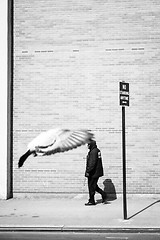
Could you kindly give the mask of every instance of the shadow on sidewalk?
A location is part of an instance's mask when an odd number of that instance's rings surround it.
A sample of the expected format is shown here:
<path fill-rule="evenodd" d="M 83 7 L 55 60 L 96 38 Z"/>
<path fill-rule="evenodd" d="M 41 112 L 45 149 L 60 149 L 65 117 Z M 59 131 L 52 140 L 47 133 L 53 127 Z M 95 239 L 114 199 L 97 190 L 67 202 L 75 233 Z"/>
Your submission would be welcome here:
<path fill-rule="evenodd" d="M 157 200 L 157 201 L 153 203 L 141 210 L 129 217 L 126 219 L 128 220 L 143 212 L 144 211 L 157 203 L 160 203 L 160 200 Z"/>
<path fill-rule="evenodd" d="M 115 187 L 111 179 L 105 179 L 103 183 L 104 185 L 104 190 L 107 195 L 107 201 L 112 201 L 117 199 L 117 196 Z"/>
<path fill-rule="evenodd" d="M 108 200 L 109 201 L 112 201 L 117 199 L 117 196 L 115 187 L 111 179 L 106 179 L 103 181 L 104 187 L 104 192 L 105 192 L 107 196 L 106 203 L 104 204 L 109 204 Z M 102 199 L 100 199 L 96 201 L 96 204 L 102 203 Z"/>

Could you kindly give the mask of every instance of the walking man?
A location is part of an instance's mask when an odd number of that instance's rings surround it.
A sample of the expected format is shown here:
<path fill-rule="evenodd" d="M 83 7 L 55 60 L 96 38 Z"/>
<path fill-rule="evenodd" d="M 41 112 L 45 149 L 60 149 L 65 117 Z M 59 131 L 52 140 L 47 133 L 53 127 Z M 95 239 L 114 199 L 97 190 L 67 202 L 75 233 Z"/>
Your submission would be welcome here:
<path fill-rule="evenodd" d="M 106 193 L 100 188 L 99 187 L 97 183 L 98 183 L 98 181 L 99 177 L 103 176 L 103 168 L 101 154 L 100 150 L 97 148 L 96 141 L 92 140 L 88 145 L 89 153 L 88 151 L 86 166 L 85 177 L 89 178 L 88 179 L 89 200 L 85 205 L 88 206 L 95 205 L 95 192 L 97 192 L 101 194 L 102 198 L 102 202 L 105 203 L 106 197 Z"/>

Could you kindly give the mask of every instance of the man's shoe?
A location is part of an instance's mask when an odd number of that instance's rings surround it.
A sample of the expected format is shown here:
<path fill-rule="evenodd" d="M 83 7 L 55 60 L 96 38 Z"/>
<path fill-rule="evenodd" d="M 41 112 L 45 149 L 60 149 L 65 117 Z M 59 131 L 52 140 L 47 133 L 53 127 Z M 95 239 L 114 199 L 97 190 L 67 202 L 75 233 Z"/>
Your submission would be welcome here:
<path fill-rule="evenodd" d="M 96 203 L 94 202 L 89 202 L 84 204 L 86 205 L 84 206 L 89 206 L 96 205 Z"/>

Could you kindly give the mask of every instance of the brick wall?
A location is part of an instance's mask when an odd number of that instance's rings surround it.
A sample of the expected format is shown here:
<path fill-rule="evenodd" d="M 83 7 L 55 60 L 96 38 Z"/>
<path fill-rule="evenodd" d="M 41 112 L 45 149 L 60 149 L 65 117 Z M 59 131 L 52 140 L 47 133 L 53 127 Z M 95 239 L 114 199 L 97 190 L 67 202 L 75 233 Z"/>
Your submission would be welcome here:
<path fill-rule="evenodd" d="M 160 5 L 159 0 L 137 0 L 133 1 L 127 0 L 112 0 L 108 1 L 100 0 L 75 1 L 71 0 L 14 0 L 14 6 L 14 94 L 14 124 L 13 128 L 14 142 L 14 192 L 79 192 L 87 192 L 87 187 L 84 183 L 85 159 L 87 152 L 86 145 L 70 152 L 45 157 L 29 158 L 21 169 L 17 168 L 18 159 L 25 152 L 28 142 L 40 132 L 57 126 L 69 128 L 84 128 L 91 129 L 95 134 L 98 145 L 102 153 L 105 175 L 99 181 L 102 187 L 104 179 L 111 179 L 118 194 L 122 192 L 121 125 L 121 108 L 119 104 L 119 81 L 125 81 L 130 83 L 130 107 L 126 107 L 126 133 L 127 155 L 127 193 L 160 193 L 159 181 L 160 177 L 159 145 L 160 141 L 160 68 L 159 64 L 160 56 Z"/>

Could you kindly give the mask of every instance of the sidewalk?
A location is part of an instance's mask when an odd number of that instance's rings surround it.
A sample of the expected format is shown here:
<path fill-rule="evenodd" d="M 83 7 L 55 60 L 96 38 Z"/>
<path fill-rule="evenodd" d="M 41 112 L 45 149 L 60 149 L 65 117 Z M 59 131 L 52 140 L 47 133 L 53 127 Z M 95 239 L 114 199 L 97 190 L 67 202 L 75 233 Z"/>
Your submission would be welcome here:
<path fill-rule="evenodd" d="M 130 230 L 139 230 L 143 231 L 147 230 L 154 231 L 160 231 L 160 198 L 158 195 L 150 196 L 127 196 L 127 220 L 123 220 L 123 201 L 122 196 L 117 196 L 117 199 L 113 201 L 108 201 L 107 204 L 102 204 L 98 194 L 96 196 L 97 204 L 94 206 L 85 206 L 84 203 L 87 202 L 87 195 L 80 195 L 65 196 L 61 195 L 49 197 L 14 197 L 13 199 L 5 200 L 0 200 L 0 231 L 9 230 L 27 230 L 70 231 L 101 231 Z"/>

